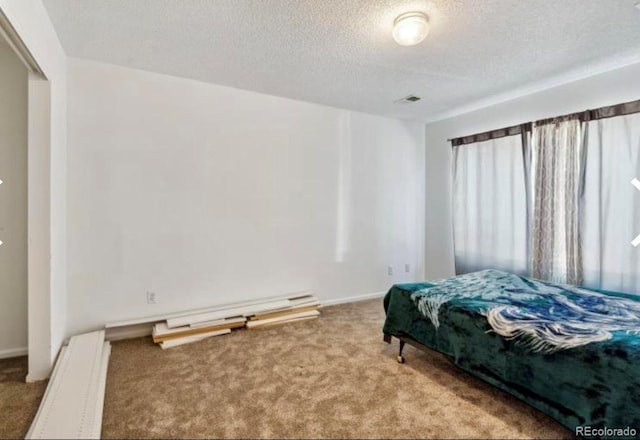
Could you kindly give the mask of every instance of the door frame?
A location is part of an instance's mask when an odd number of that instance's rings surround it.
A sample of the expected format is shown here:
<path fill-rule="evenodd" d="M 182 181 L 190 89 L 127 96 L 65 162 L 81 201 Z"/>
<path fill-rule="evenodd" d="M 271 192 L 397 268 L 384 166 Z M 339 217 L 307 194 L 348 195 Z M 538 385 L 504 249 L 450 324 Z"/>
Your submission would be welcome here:
<path fill-rule="evenodd" d="M 51 322 L 51 198 L 51 92 L 50 83 L 43 71 L 2 10 L 0 8 L 0 38 L 4 38 L 28 69 L 28 193 L 27 245 L 28 259 L 27 269 L 28 273 L 28 369 L 27 382 L 41 380 L 49 376 L 51 368 L 51 345 L 52 341 Z"/>

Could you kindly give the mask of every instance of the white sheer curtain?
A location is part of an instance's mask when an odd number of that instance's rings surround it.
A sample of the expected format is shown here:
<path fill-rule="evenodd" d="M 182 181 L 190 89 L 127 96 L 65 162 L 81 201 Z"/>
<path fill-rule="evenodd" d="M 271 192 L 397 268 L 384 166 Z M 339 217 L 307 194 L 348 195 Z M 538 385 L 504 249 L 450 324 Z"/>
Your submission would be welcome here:
<path fill-rule="evenodd" d="M 576 116 L 548 121 L 540 125 L 534 125 L 531 146 L 532 158 L 531 175 L 532 198 L 533 202 L 531 224 L 531 277 L 566 284 L 580 284 L 582 280 L 581 241 L 579 231 L 579 196 L 584 160 L 582 156 L 583 148 L 583 132 L 580 119 Z"/>
<path fill-rule="evenodd" d="M 640 247 L 633 247 L 630 243 L 640 232 L 640 193 L 630 182 L 635 178 L 640 179 L 640 113 L 592 121 L 587 124 L 585 186 L 582 203 L 581 222 L 581 233 L 583 241 L 583 259 L 584 285 L 595 288 L 636 293 L 640 293 Z"/>
<path fill-rule="evenodd" d="M 521 135 L 514 135 L 477 143 L 458 146 L 453 148 L 454 173 L 453 190 L 453 220 L 456 272 L 460 274 L 490 268 L 499 269 L 520 274 L 526 274 L 528 268 L 527 253 L 527 203 L 526 199 L 524 150 Z"/>

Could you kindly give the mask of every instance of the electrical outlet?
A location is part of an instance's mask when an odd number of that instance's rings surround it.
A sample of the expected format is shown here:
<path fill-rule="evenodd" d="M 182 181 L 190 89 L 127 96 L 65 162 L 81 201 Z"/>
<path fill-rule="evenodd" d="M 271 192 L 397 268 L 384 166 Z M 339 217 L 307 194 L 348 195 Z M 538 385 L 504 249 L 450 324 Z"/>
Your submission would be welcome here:
<path fill-rule="evenodd" d="M 410 266 L 409 262 L 408 264 L 407 262 L 405 265 L 405 273 L 409 273 L 411 269 Z"/>
<path fill-rule="evenodd" d="M 393 266 L 389 265 L 387 269 L 388 276 L 389 275 L 393 275 Z"/>
<path fill-rule="evenodd" d="M 150 304 L 157 304 L 157 296 L 155 292 L 149 291 L 147 293 L 147 303 Z"/>

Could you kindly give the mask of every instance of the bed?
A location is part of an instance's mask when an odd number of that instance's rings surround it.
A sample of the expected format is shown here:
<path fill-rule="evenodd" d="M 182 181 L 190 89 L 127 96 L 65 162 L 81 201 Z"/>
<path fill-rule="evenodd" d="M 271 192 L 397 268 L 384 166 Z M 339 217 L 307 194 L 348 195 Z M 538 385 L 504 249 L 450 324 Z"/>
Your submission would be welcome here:
<path fill-rule="evenodd" d="M 390 342 L 393 336 L 400 340 L 399 362 L 403 362 L 402 349 L 405 343 L 443 353 L 457 366 L 524 401 L 554 418 L 575 433 L 579 425 L 600 429 L 633 428 L 640 432 L 640 300 L 636 297 L 621 293 L 597 291 L 539 281 L 496 270 L 487 270 L 427 283 L 401 284 L 393 286 L 384 298 L 386 318 L 383 330 L 385 342 Z"/>

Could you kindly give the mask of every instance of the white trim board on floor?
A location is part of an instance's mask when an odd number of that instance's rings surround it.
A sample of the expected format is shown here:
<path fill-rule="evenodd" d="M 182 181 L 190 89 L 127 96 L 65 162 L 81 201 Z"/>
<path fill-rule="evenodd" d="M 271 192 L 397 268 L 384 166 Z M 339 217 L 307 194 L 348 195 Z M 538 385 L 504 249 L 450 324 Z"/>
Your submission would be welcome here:
<path fill-rule="evenodd" d="M 24 356 L 28 354 L 28 348 L 26 347 L 19 347 L 21 348 L 8 349 L 0 350 L 0 359 L 4 359 L 9 358 Z"/>
<path fill-rule="evenodd" d="M 191 343 L 196 342 L 202 341 L 211 337 L 223 335 L 231 333 L 231 329 L 222 329 L 224 330 L 219 330 L 205 333 L 197 335 L 188 336 L 164 341 L 159 344 L 163 350 Z"/>
<path fill-rule="evenodd" d="M 68 347 L 63 347 L 37 413 L 26 438 L 85 438 L 96 439 L 100 438 L 105 387 L 110 349 L 110 344 L 104 340 L 105 331 L 99 331 L 71 337 Z"/>
<path fill-rule="evenodd" d="M 257 328 L 261 326 L 278 323 L 282 323 L 293 320 L 303 318 L 316 317 L 320 315 L 320 311 L 315 310 L 311 311 L 297 313 L 281 316 L 270 318 L 256 320 L 247 322 L 246 327 L 250 329 L 251 328 Z"/>
<path fill-rule="evenodd" d="M 247 306 L 251 306 L 286 300 L 290 298 L 294 298 L 315 294 L 309 290 L 303 292 L 295 292 L 290 294 L 274 297 L 256 299 L 233 303 L 226 303 L 200 309 L 158 315 L 113 322 L 105 324 L 106 329 L 158 322 L 171 319 L 180 318 L 187 316 L 192 316 L 198 314 L 209 313 Z"/>
<path fill-rule="evenodd" d="M 106 340 L 111 341 L 123 340 L 149 336 L 152 335 L 153 323 L 161 321 L 169 316 L 184 316 L 184 313 L 177 313 L 177 314 L 158 316 L 129 321 L 122 321 L 106 325 Z M 321 301 L 321 308 L 323 307 L 362 301 L 384 297 L 387 291 L 383 291 L 328 300 L 326 301 Z M 126 322 L 133 322 L 133 324 L 126 324 Z"/>
<path fill-rule="evenodd" d="M 291 307 L 291 303 L 288 299 L 270 302 L 254 304 L 241 307 L 233 307 L 218 311 L 200 313 L 186 316 L 167 319 L 167 324 L 169 328 L 173 328 L 220 319 L 239 316 L 249 316 L 257 313 L 280 310 Z"/>

